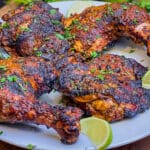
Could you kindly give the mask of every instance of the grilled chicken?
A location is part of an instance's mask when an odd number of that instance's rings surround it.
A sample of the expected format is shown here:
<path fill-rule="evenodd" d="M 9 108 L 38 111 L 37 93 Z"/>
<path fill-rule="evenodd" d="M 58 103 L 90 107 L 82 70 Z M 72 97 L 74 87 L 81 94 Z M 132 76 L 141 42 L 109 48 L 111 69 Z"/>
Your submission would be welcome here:
<path fill-rule="evenodd" d="M 32 57 L 22 58 L 24 57 L 11 58 L 4 60 L 0 60 L 0 92 L 0 121 L 3 122 L 15 123 L 20 122 L 30 122 L 38 124 L 46 125 L 47 127 L 51 127 L 55 129 L 59 134 L 63 143 L 67 143 L 70 144 L 75 142 L 78 138 L 80 129 L 79 120 L 82 115 L 82 111 L 77 108 L 57 106 L 51 106 L 45 103 L 41 103 L 40 101 L 36 100 L 41 94 L 51 91 L 53 83 L 57 78 L 57 72 L 51 63 L 40 58 Z"/>
<path fill-rule="evenodd" d="M 75 142 L 76 142 L 80 132 L 80 126 L 79 121 L 83 112 L 79 109 L 74 107 L 53 106 L 52 106 L 45 103 L 41 103 L 39 100 L 26 99 L 27 98 L 22 96 L 22 97 L 18 99 L 12 99 L 8 100 L 7 98 L 5 99 L 1 92 L 0 97 L 1 98 L 0 105 L 0 122 L 15 123 L 23 122 L 27 122 L 34 123 L 40 125 L 45 125 L 49 128 L 53 128 L 57 131 L 60 136 L 61 140 L 64 144 L 71 144 Z M 12 95 L 9 96 L 12 97 Z"/>
<path fill-rule="evenodd" d="M 18 55 L 25 56 L 42 56 L 45 58 L 52 60 L 52 57 L 56 57 L 53 55 L 57 53 L 57 55 L 62 54 L 68 50 L 69 48 L 69 42 L 65 39 L 64 39 L 62 34 L 64 34 L 64 29 L 63 25 L 61 21 L 62 19 L 62 15 L 58 10 L 43 2 L 36 2 L 34 5 L 24 6 L 18 8 L 6 14 L 2 17 L 5 22 L 1 26 L 0 39 L 1 43 L 0 43 L 2 46 L 9 47 L 13 48 L 15 54 L 16 50 L 18 54 Z"/>
<path fill-rule="evenodd" d="M 86 114 L 103 118 L 111 122 L 135 116 L 136 114 L 144 111 L 150 107 L 150 90 L 143 89 L 141 83 L 141 78 L 147 69 L 135 61 L 127 58 L 110 54 L 103 55 L 95 60 L 85 59 L 91 56 L 92 52 L 100 52 L 113 41 L 122 36 L 130 37 L 135 41 L 140 43 L 143 42 L 148 46 L 148 53 L 150 53 L 150 45 L 149 40 L 150 34 L 150 28 L 149 15 L 141 8 L 127 3 L 121 4 L 113 4 L 101 6 L 94 6 L 87 9 L 82 13 L 78 15 L 74 15 L 69 18 L 64 20 L 64 24 L 62 24 L 62 15 L 58 10 L 43 2 L 37 2 L 28 6 L 22 6 L 10 12 L 3 16 L 4 23 L 1 24 L 0 31 L 0 86 L 1 90 L 0 95 L 0 121 L 9 123 L 26 122 L 30 122 L 38 124 L 42 124 L 53 128 L 59 133 L 62 142 L 70 144 L 75 142 L 79 136 L 80 128 L 79 120 L 82 115 L 82 111 L 78 108 L 74 107 L 52 106 L 37 100 L 39 96 L 44 93 L 49 92 L 54 88 L 59 91 L 72 98 L 77 105 L 84 110 Z M 64 31 L 64 25 L 67 28 Z M 11 57 L 9 58 L 10 53 Z"/>
<path fill-rule="evenodd" d="M 107 120 L 111 122 L 114 121 L 121 120 L 124 118 L 129 118 L 134 116 L 139 113 L 144 111 L 150 107 L 150 90 L 145 90 L 147 89 L 142 88 L 141 79 L 143 75 L 147 70 L 147 69 L 132 59 L 128 59 L 124 57 L 110 54 L 106 54 L 92 61 L 87 63 L 69 64 L 62 72 L 59 79 L 60 83 L 59 89 L 66 95 L 72 97 L 72 98 L 78 106 L 85 110 L 86 114 L 96 116 Z"/>
<path fill-rule="evenodd" d="M 115 3 L 111 4 L 107 4 L 102 6 L 93 6 L 88 8 L 82 12 L 83 13 L 73 15 L 70 17 L 64 20 L 64 24 L 66 28 L 74 37 L 71 41 L 72 45 L 72 49 L 76 50 L 75 51 L 80 53 L 86 57 L 91 57 L 92 53 L 94 52 L 98 52 L 98 53 L 107 48 L 107 46 L 111 45 L 112 42 L 118 40 L 121 36 L 125 37 L 130 38 L 137 43 L 141 43 L 143 42 L 147 47 L 147 52 L 149 56 L 150 54 L 150 15 L 143 9 L 135 5 L 128 3 Z"/>

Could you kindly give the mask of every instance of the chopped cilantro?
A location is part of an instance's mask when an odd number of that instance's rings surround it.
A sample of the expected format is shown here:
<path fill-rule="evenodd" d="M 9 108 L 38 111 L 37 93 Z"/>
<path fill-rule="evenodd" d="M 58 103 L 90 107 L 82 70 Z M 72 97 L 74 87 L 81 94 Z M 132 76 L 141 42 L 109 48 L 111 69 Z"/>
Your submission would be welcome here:
<path fill-rule="evenodd" d="M 136 25 L 138 22 L 136 18 L 134 20 L 133 18 L 133 23 Z"/>
<path fill-rule="evenodd" d="M 27 89 L 23 87 L 24 86 L 20 83 L 18 83 L 18 84 L 23 91 L 27 91 Z"/>
<path fill-rule="evenodd" d="M 93 68 L 90 70 L 92 74 L 93 73 L 96 71 L 96 68 Z"/>
<path fill-rule="evenodd" d="M 108 6 L 108 10 L 109 14 L 113 15 L 114 13 L 114 12 L 112 8 L 113 7 Z"/>
<path fill-rule="evenodd" d="M 39 49 L 36 47 L 32 50 L 37 51 Z"/>
<path fill-rule="evenodd" d="M 3 133 L 3 131 L 0 131 L 0 135 L 4 134 Z"/>
<path fill-rule="evenodd" d="M 107 74 L 112 74 L 113 72 L 113 70 L 100 70 L 100 73 L 104 75 Z"/>
<path fill-rule="evenodd" d="M 31 29 L 27 27 L 20 27 L 20 30 L 23 31 L 27 32 L 31 31 Z"/>
<path fill-rule="evenodd" d="M 97 39 L 101 37 L 100 35 L 96 35 L 96 39 Z"/>
<path fill-rule="evenodd" d="M 37 51 L 36 54 L 37 58 L 38 57 L 42 56 L 42 52 L 41 51 Z"/>
<path fill-rule="evenodd" d="M 78 19 L 74 19 L 73 21 L 72 19 L 72 24 L 79 24 L 80 23 Z"/>
<path fill-rule="evenodd" d="M 11 82 L 16 82 L 18 79 L 18 77 L 14 75 L 10 76 L 9 77 L 8 75 L 7 80 Z"/>
<path fill-rule="evenodd" d="M 102 19 L 100 18 L 96 18 L 96 21 L 100 21 Z"/>
<path fill-rule="evenodd" d="M 96 57 L 100 56 L 100 52 L 93 51 L 92 53 L 91 51 L 91 56 L 92 58 L 96 58 Z"/>
<path fill-rule="evenodd" d="M 1 83 L 4 83 L 6 80 L 5 76 L 4 78 L 3 76 L 0 80 Z"/>
<path fill-rule="evenodd" d="M 127 10 L 128 9 L 127 5 L 121 4 L 123 5 L 121 5 L 124 10 Z"/>
<path fill-rule="evenodd" d="M 73 52 L 77 49 L 74 48 L 69 49 Z"/>
<path fill-rule="evenodd" d="M 83 29 L 86 33 L 89 29 L 88 27 L 83 27 Z"/>
<path fill-rule="evenodd" d="M 0 70 L 6 71 L 7 70 L 6 66 L 0 66 Z"/>
<path fill-rule="evenodd" d="M 48 37 L 47 37 L 43 40 L 48 41 L 51 39 Z"/>
<path fill-rule="evenodd" d="M 130 53 L 134 53 L 136 51 L 132 49 L 128 52 Z"/>
<path fill-rule="evenodd" d="M 65 30 L 65 32 L 63 36 L 65 39 L 71 39 L 75 38 L 75 35 L 71 34 L 68 30 Z"/>
<path fill-rule="evenodd" d="M 104 76 L 102 74 L 98 74 L 100 75 L 97 75 L 98 79 L 103 80 L 104 80 Z"/>
<path fill-rule="evenodd" d="M 65 38 L 62 34 L 56 33 L 55 34 L 55 35 L 58 39 L 62 40 L 66 39 Z"/>
<path fill-rule="evenodd" d="M 56 20 L 51 20 L 51 22 L 55 25 L 60 25 L 62 23 L 60 21 Z"/>
<path fill-rule="evenodd" d="M 54 15 L 58 12 L 57 11 L 56 9 L 52 9 L 48 12 L 52 15 Z"/>
<path fill-rule="evenodd" d="M 31 144 L 28 144 L 27 147 L 28 150 L 32 150 L 35 149 L 36 146 Z"/>
<path fill-rule="evenodd" d="M 10 28 L 10 26 L 7 22 L 3 22 L 5 23 L 2 23 L 2 28 Z"/>

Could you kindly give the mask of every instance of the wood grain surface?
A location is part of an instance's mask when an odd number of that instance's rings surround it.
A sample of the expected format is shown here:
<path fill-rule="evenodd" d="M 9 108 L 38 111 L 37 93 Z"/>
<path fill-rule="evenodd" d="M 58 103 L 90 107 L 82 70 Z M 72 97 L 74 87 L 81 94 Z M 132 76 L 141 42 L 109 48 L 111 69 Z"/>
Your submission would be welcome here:
<path fill-rule="evenodd" d="M 141 140 L 131 144 L 121 147 L 113 149 L 114 150 L 150 150 L 150 136 L 148 137 L 147 137 Z M 24 150 L 24 149 L 8 144 L 9 143 L 5 143 L 1 141 L 0 142 L 0 150 Z M 0 10 L 0 17 L 6 13 L 7 11 L 12 9 L 16 7 L 16 6 L 13 1 L 12 3 L 6 6 L 5 6 L 1 9 Z"/>

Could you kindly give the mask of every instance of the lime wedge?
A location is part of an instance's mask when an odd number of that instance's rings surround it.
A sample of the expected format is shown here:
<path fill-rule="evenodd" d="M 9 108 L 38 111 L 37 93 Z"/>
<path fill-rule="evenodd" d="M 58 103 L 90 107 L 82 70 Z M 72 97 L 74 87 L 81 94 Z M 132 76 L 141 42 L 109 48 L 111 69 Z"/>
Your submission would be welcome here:
<path fill-rule="evenodd" d="M 148 89 L 150 89 L 150 69 L 149 72 L 148 70 L 144 76 L 143 75 L 142 82 L 142 87 Z"/>
<path fill-rule="evenodd" d="M 94 117 L 91 117 L 83 119 L 80 120 L 81 128 L 81 132 L 88 136 L 93 143 L 94 144 L 95 144 L 98 150 L 103 150 L 111 144 L 112 140 L 112 130 L 110 124 L 106 121 L 105 120 Z"/>
<path fill-rule="evenodd" d="M 67 17 L 69 17 L 71 14 L 80 13 L 86 8 L 91 6 L 94 4 L 90 1 L 78 1 L 80 2 L 75 2 L 69 9 L 67 13 Z"/>

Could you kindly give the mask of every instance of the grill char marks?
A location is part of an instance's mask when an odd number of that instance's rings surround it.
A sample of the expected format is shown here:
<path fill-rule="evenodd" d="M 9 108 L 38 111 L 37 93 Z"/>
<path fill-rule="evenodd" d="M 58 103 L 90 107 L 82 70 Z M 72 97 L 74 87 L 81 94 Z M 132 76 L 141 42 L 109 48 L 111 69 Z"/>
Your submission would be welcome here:
<path fill-rule="evenodd" d="M 75 38 L 71 40 L 72 46 L 75 50 L 83 55 L 86 55 L 86 57 L 91 57 L 92 52 L 97 51 L 95 52 L 100 52 L 104 50 L 109 44 L 123 36 L 124 37 L 130 38 L 137 43 L 139 43 L 143 42 L 147 47 L 148 56 L 150 53 L 150 42 L 149 38 L 150 34 L 150 18 L 148 13 L 143 9 L 135 5 L 128 3 L 112 3 L 114 4 L 109 4 L 101 6 L 93 6 L 86 9 L 82 12 L 83 13 L 73 15 L 65 20 L 64 23 L 65 27 L 69 29 L 72 35 L 75 35 Z"/>
<path fill-rule="evenodd" d="M 87 114 L 94 115 L 112 122 L 112 121 L 121 120 L 124 118 L 129 118 L 134 116 L 139 113 L 144 111 L 150 107 L 150 96 L 149 94 L 150 90 L 143 89 L 142 86 L 141 79 L 144 74 L 147 70 L 147 69 L 132 59 L 128 59 L 124 57 L 110 54 L 106 54 L 90 62 L 83 64 L 80 63 L 76 64 L 69 64 L 62 72 L 60 76 L 60 90 L 66 95 L 72 97 L 77 105 L 84 109 Z"/>
<path fill-rule="evenodd" d="M 5 26 L 2 28 L 0 33 L 1 45 L 9 47 L 14 47 L 19 55 L 24 56 L 40 56 L 44 58 L 52 61 L 53 59 L 55 62 L 55 58 L 57 55 L 64 54 L 69 48 L 69 42 L 63 38 L 64 31 L 64 27 L 62 23 L 62 15 L 58 10 L 43 2 L 37 2 L 33 5 L 25 6 L 20 7 L 15 10 L 14 10 L 3 16 L 4 21 L 6 21 Z M 14 53 L 16 53 L 15 50 Z"/>

